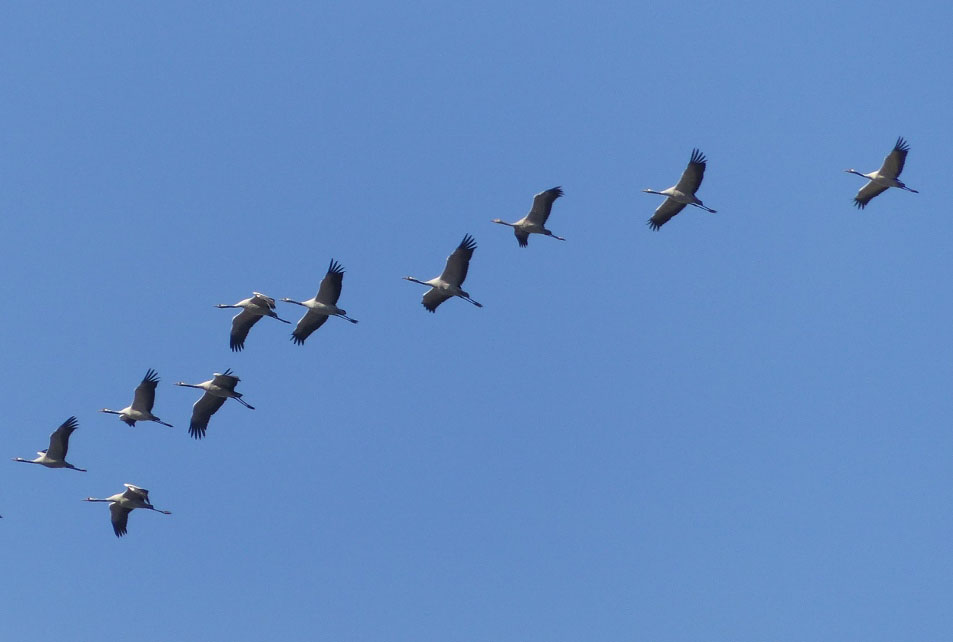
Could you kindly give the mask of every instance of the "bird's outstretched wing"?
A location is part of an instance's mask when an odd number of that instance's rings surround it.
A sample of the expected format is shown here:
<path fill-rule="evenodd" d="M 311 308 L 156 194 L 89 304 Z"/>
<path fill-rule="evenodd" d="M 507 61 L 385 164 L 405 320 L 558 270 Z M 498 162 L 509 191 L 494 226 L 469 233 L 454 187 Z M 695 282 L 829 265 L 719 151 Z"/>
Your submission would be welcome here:
<path fill-rule="evenodd" d="M 132 407 L 135 410 L 151 413 L 155 399 L 155 392 L 159 379 L 156 371 L 150 368 L 136 389 Z"/>
<path fill-rule="evenodd" d="M 299 321 L 295 329 L 292 333 L 292 341 L 298 345 L 302 345 L 307 338 L 327 321 L 328 315 L 319 313 L 309 309 Z"/>
<path fill-rule="evenodd" d="M 436 288 L 432 288 L 424 294 L 422 298 L 422 304 L 427 310 L 433 313 L 440 304 L 452 297 L 452 296 Z"/>
<path fill-rule="evenodd" d="M 706 157 L 697 149 L 693 149 L 692 155 L 689 163 L 683 173 L 676 186 L 676 190 L 688 194 L 694 194 L 701 185 L 706 167 L 707 161 Z"/>
<path fill-rule="evenodd" d="M 336 304 L 341 294 L 344 270 L 341 265 L 332 259 L 328 270 L 322 281 L 318 292 L 316 298 L 318 302 L 332 305 Z"/>
<path fill-rule="evenodd" d="M 240 380 L 237 376 L 233 375 L 231 369 L 227 369 L 224 373 L 214 373 L 212 383 L 219 387 L 234 390 L 235 387 Z"/>
<path fill-rule="evenodd" d="M 875 197 L 888 189 L 888 186 L 871 181 L 867 181 L 869 182 L 860 189 L 854 199 L 854 205 L 860 209 L 864 209 L 870 201 Z"/>
<path fill-rule="evenodd" d="M 445 268 L 440 278 L 446 282 L 458 286 L 462 285 L 467 275 L 470 260 L 477 246 L 475 241 L 471 235 L 467 234 L 463 239 L 459 245 L 447 259 Z M 440 303 L 438 302 L 434 307 Z"/>
<path fill-rule="evenodd" d="M 666 200 L 657 208 L 652 217 L 648 220 L 648 224 L 653 230 L 657 230 L 668 221 L 684 209 L 686 205 L 678 202 L 671 198 L 666 198 Z"/>
<path fill-rule="evenodd" d="M 230 347 L 232 351 L 239 351 L 243 350 L 245 341 L 251 328 L 263 317 L 244 309 L 239 314 L 233 317 L 230 338 Z"/>
<path fill-rule="evenodd" d="M 78 427 L 78 422 L 76 417 L 72 416 L 59 426 L 50 436 L 49 448 L 47 450 L 47 456 L 52 459 L 61 461 L 65 459 L 68 451 L 68 443 L 70 436 Z"/>
<path fill-rule="evenodd" d="M 276 308 L 276 303 L 274 299 L 262 293 L 257 292 L 253 292 L 253 302 L 260 307 L 264 308 L 273 312 Z"/>
<path fill-rule="evenodd" d="M 111 516 L 111 521 L 115 535 L 121 537 L 127 534 L 127 526 L 129 514 L 132 509 L 123 507 L 118 502 L 114 502 L 109 505 Z"/>
<path fill-rule="evenodd" d="M 206 393 L 194 404 L 189 429 L 189 435 L 198 440 L 204 438 L 211 416 L 222 407 L 228 398 L 213 395 Z"/>
<path fill-rule="evenodd" d="M 562 188 L 558 186 L 539 193 L 534 196 L 533 204 L 531 209 L 526 218 L 531 222 L 538 225 L 544 225 L 551 213 L 552 207 L 555 200 L 564 195 Z"/>
<path fill-rule="evenodd" d="M 902 137 L 898 137 L 893 150 L 886 156 L 878 174 L 887 178 L 897 178 L 902 171 L 904 166 L 906 157 L 910 147 Z"/>

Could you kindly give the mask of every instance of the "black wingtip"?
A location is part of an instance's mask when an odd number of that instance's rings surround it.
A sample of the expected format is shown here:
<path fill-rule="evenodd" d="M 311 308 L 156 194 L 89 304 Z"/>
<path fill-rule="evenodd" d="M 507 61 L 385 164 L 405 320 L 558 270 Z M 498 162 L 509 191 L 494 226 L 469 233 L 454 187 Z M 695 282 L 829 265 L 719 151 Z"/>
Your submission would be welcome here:
<path fill-rule="evenodd" d="M 475 240 L 470 234 L 466 234 L 460 244 L 459 247 L 463 249 L 474 251 L 477 247 Z"/>
<path fill-rule="evenodd" d="M 653 231 L 657 231 L 661 228 L 661 224 L 657 223 L 652 219 L 651 218 L 647 220 L 647 224 Z"/>
<path fill-rule="evenodd" d="M 304 345 L 305 339 L 295 335 L 296 334 L 292 334 L 291 337 L 292 342 L 296 344 L 297 345 Z"/>
<path fill-rule="evenodd" d="M 328 274 L 343 274 L 345 271 L 342 265 L 334 259 L 331 260 L 328 270 Z"/>
<path fill-rule="evenodd" d="M 910 148 L 906 140 L 901 136 L 896 141 L 894 149 L 897 151 L 908 152 Z"/>
<path fill-rule="evenodd" d="M 692 154 L 690 162 L 705 165 L 707 162 L 705 155 L 698 149 L 694 147 Z"/>
<path fill-rule="evenodd" d="M 855 198 L 853 202 L 854 206 L 862 210 L 866 208 L 867 202 L 865 202 Z"/>
<path fill-rule="evenodd" d="M 143 383 L 147 383 L 158 384 L 160 380 L 156 370 L 149 368 L 142 381 Z"/>
<path fill-rule="evenodd" d="M 63 423 L 63 427 L 70 431 L 75 430 L 78 426 L 78 421 L 76 416 L 71 416 Z"/>
<path fill-rule="evenodd" d="M 190 426 L 189 431 L 190 436 L 197 440 L 204 439 L 206 430 L 203 428 L 196 427 L 194 426 Z"/>

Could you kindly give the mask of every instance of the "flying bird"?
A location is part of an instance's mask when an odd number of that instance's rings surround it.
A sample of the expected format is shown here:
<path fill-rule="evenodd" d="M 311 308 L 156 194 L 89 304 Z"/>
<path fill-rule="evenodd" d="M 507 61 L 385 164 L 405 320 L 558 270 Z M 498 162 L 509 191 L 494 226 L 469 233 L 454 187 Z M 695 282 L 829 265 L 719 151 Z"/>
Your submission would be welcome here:
<path fill-rule="evenodd" d="M 136 421 L 153 421 L 171 428 L 171 424 L 165 422 L 151 413 L 154 405 L 156 388 L 159 382 L 157 372 L 150 368 L 147 372 L 135 391 L 134 399 L 131 405 L 119 411 L 103 408 L 100 412 L 119 415 L 120 420 L 131 426 L 135 426 Z"/>
<path fill-rule="evenodd" d="M 37 464 L 52 468 L 66 468 L 84 472 L 88 472 L 65 461 L 68 450 L 70 436 L 78 427 L 78 422 L 75 416 L 71 416 L 50 435 L 49 449 L 38 451 L 39 457 L 33 460 L 14 457 L 14 461 Z"/>
<path fill-rule="evenodd" d="M 220 409 L 228 398 L 232 398 L 239 402 L 247 408 L 254 410 L 255 408 L 242 399 L 242 394 L 235 391 L 235 387 L 240 380 L 237 376 L 232 375 L 230 368 L 223 373 L 214 373 L 213 379 L 197 384 L 191 384 L 177 381 L 174 385 L 204 389 L 205 393 L 194 405 L 188 433 L 195 439 L 202 439 L 205 435 L 211 416 Z"/>
<path fill-rule="evenodd" d="M 275 309 L 275 300 L 262 293 L 253 292 L 253 297 L 245 299 L 233 305 L 217 304 L 216 308 L 242 308 L 243 310 L 232 319 L 232 327 L 230 335 L 230 347 L 232 351 L 241 351 L 244 347 L 244 343 L 252 326 L 256 324 L 264 315 L 285 323 L 291 323 L 277 316 Z"/>
<path fill-rule="evenodd" d="M 867 178 L 869 182 L 860 189 L 854 199 L 855 206 L 862 210 L 875 197 L 891 187 L 899 188 L 911 192 L 920 193 L 916 190 L 908 187 L 897 178 L 903 170 L 909 146 L 902 137 L 898 137 L 893 149 L 885 158 L 879 170 L 866 174 L 861 173 L 852 168 L 843 171 Z"/>
<path fill-rule="evenodd" d="M 127 525 L 129 514 L 132 510 L 139 508 L 151 510 L 169 515 L 170 511 L 157 509 L 150 503 L 148 495 L 150 491 L 130 484 L 124 484 L 126 491 L 101 499 L 89 497 L 82 501 L 93 502 L 108 502 L 111 515 L 111 521 L 115 535 L 120 538 L 127 533 Z"/>
<path fill-rule="evenodd" d="M 298 305 L 308 308 L 307 312 L 299 321 L 292 335 L 293 342 L 298 345 L 303 345 L 304 341 L 316 330 L 321 327 L 330 316 L 336 316 L 356 324 L 358 321 L 347 316 L 344 309 L 339 308 L 336 304 L 341 294 L 344 270 L 341 265 L 332 259 L 327 272 L 321 283 L 319 290 L 314 298 L 301 302 L 287 298 L 282 298 L 281 301 Z"/>
<path fill-rule="evenodd" d="M 690 161 L 676 185 L 661 191 L 656 191 L 647 188 L 642 191 L 649 193 L 663 195 L 668 197 L 656 210 L 652 217 L 648 220 L 648 224 L 653 230 L 657 230 L 669 220 L 680 212 L 687 205 L 692 205 L 713 213 L 717 211 L 704 205 L 702 201 L 696 197 L 695 193 L 701 185 L 703 179 L 707 161 L 703 153 L 694 148 Z"/>
<path fill-rule="evenodd" d="M 477 246 L 475 241 L 468 233 L 457 248 L 447 259 L 446 265 L 441 275 L 427 281 L 422 281 L 410 276 L 402 277 L 406 280 L 425 285 L 431 288 L 422 298 L 422 303 L 425 308 L 433 313 L 441 303 L 455 296 L 462 298 L 479 307 L 484 307 L 479 303 L 472 299 L 469 294 L 460 287 L 463 283 L 467 275 L 470 260 Z"/>
<path fill-rule="evenodd" d="M 558 186 L 539 193 L 534 196 L 532 208 L 523 218 L 513 223 L 509 223 L 497 218 L 492 220 L 492 222 L 512 227 L 517 240 L 520 247 L 527 247 L 529 234 L 539 234 L 549 236 L 556 239 L 566 241 L 563 237 L 556 236 L 544 226 L 551 212 L 554 201 L 565 193 Z"/>

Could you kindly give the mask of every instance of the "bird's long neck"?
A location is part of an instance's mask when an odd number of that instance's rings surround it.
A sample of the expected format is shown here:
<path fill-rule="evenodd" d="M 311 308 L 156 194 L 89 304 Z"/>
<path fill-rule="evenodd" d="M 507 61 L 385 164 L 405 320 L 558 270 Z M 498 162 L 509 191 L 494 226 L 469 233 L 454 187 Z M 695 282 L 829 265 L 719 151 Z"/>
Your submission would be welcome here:
<path fill-rule="evenodd" d="M 242 307 L 237 305 L 223 304 L 216 304 L 215 307 L 220 308 L 235 308 Z"/>
<path fill-rule="evenodd" d="M 87 498 L 83 501 L 92 502 L 111 502 L 113 501 L 109 499 L 91 498 Z"/>
<path fill-rule="evenodd" d="M 648 193 L 660 195 L 665 195 L 661 192 L 647 188 L 643 190 L 643 192 Z"/>
<path fill-rule="evenodd" d="M 847 172 L 867 178 L 868 178 L 866 175 L 854 169 L 848 169 Z"/>
<path fill-rule="evenodd" d="M 191 384 L 183 382 L 177 382 L 173 385 L 188 387 L 204 389 L 203 386 L 195 384 Z"/>
<path fill-rule="evenodd" d="M 409 277 L 405 277 L 405 280 L 428 286 L 431 285 L 429 284 L 414 277 L 407 276 Z"/>
<path fill-rule="evenodd" d="M 33 460 L 29 460 L 22 458 L 18 457 L 13 459 L 13 461 L 16 461 L 26 463 L 32 463 L 34 464 L 39 463 Z"/>
<path fill-rule="evenodd" d="M 86 471 L 88 470 L 79 468 L 71 464 L 66 463 L 66 467 L 80 472 L 88 472 Z"/>
<path fill-rule="evenodd" d="M 284 302 L 295 304 L 306 307 L 304 303 L 287 298 L 282 298 L 281 301 Z"/>
<path fill-rule="evenodd" d="M 112 414 L 118 414 L 116 415 L 123 414 L 119 411 L 113 410 L 103 408 L 105 409 L 100 410 L 100 412 Z"/>
<path fill-rule="evenodd" d="M 507 222 L 500 219 L 494 219 L 490 222 L 501 224 L 512 227 L 516 227 L 514 223 Z"/>

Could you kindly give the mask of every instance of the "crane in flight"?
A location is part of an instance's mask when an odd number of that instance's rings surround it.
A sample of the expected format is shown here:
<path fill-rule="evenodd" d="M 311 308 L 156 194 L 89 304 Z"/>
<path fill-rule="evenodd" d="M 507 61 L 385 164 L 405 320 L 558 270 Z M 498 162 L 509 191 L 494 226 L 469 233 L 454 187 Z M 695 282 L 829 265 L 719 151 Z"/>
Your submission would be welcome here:
<path fill-rule="evenodd" d="M 17 457 L 14 461 L 37 464 L 50 468 L 66 468 L 84 472 L 88 472 L 84 469 L 78 468 L 65 460 L 68 451 L 70 435 L 78 428 L 78 422 L 76 417 L 72 416 L 59 426 L 51 435 L 48 449 L 39 451 L 36 459 L 30 460 Z"/>
<path fill-rule="evenodd" d="M 245 341 L 251 328 L 264 316 L 272 317 L 284 323 L 291 323 L 277 316 L 275 309 L 275 300 L 267 295 L 257 292 L 253 292 L 253 297 L 247 298 L 232 305 L 224 304 L 216 304 L 216 308 L 242 308 L 242 312 L 233 317 L 230 338 L 230 347 L 232 351 L 243 351 Z"/>
<path fill-rule="evenodd" d="M 441 275 L 427 281 L 422 281 L 411 276 L 402 277 L 406 280 L 424 285 L 431 288 L 422 296 L 422 304 L 429 311 L 433 313 L 440 304 L 455 296 L 468 301 L 478 307 L 484 307 L 479 303 L 472 299 L 469 294 L 460 287 L 463 283 L 467 275 L 470 260 L 477 246 L 474 238 L 467 233 L 459 245 L 447 259 L 445 267 Z"/>
<path fill-rule="evenodd" d="M 309 336 L 326 322 L 329 316 L 337 316 L 355 324 L 359 321 L 346 316 L 346 310 L 340 308 L 336 305 L 341 293 L 344 271 L 341 265 L 332 259 L 327 272 L 320 285 L 319 290 L 315 297 L 303 302 L 296 301 L 289 298 L 282 298 L 281 301 L 306 307 L 307 311 L 299 321 L 292 335 L 292 341 L 298 345 L 302 345 Z"/>
<path fill-rule="evenodd" d="M 168 515 L 170 511 L 157 509 L 149 502 L 149 491 L 131 484 L 124 484 L 126 491 L 101 499 L 89 497 L 82 501 L 93 502 L 108 502 L 111 516 L 111 521 L 115 535 L 120 538 L 127 533 L 127 525 L 129 514 L 132 510 L 139 508 L 146 509 Z"/>
<path fill-rule="evenodd" d="M 717 211 L 706 206 L 695 195 L 702 182 L 707 162 L 704 154 L 697 149 L 693 149 L 690 161 L 676 185 L 661 191 L 657 191 L 646 188 L 643 192 L 667 196 L 666 200 L 657 208 L 652 217 L 648 220 L 648 224 L 653 230 L 657 230 L 669 220 L 683 210 L 686 205 L 692 205 L 713 213 Z"/>
<path fill-rule="evenodd" d="M 854 199 L 855 206 L 862 210 L 875 197 L 891 187 L 895 187 L 915 193 L 920 193 L 916 190 L 908 187 L 898 179 L 904 167 L 906 157 L 909 150 L 909 145 L 902 137 L 898 137 L 893 149 L 885 158 L 879 170 L 865 174 L 859 172 L 852 168 L 843 170 L 848 173 L 852 173 L 868 179 L 867 183 L 860 189 Z"/>
<path fill-rule="evenodd" d="M 150 368 L 136 389 L 132 404 L 121 410 L 101 409 L 100 412 L 119 415 L 119 419 L 130 426 L 135 426 L 136 421 L 152 421 L 170 427 L 174 427 L 152 414 L 155 398 L 155 393 L 159 380 L 156 370 Z"/>
<path fill-rule="evenodd" d="M 202 389 L 206 392 L 193 406 L 193 410 L 189 430 L 190 435 L 196 439 L 201 439 L 205 436 L 209 421 L 212 415 L 222 407 L 228 398 L 233 398 L 247 408 L 254 410 L 255 408 L 242 399 L 242 394 L 235 391 L 236 384 L 241 380 L 229 369 L 222 373 L 213 373 L 213 379 L 197 384 L 191 384 L 183 382 L 176 382 L 175 385 Z"/>
<path fill-rule="evenodd" d="M 532 208 L 523 218 L 513 223 L 508 223 L 499 218 L 493 219 L 491 222 L 512 227 L 520 248 L 528 246 L 528 239 L 530 234 L 542 234 L 565 242 L 565 238 L 557 236 L 544 227 L 550 215 L 554 201 L 565 194 L 559 186 L 538 193 L 534 197 Z"/>

